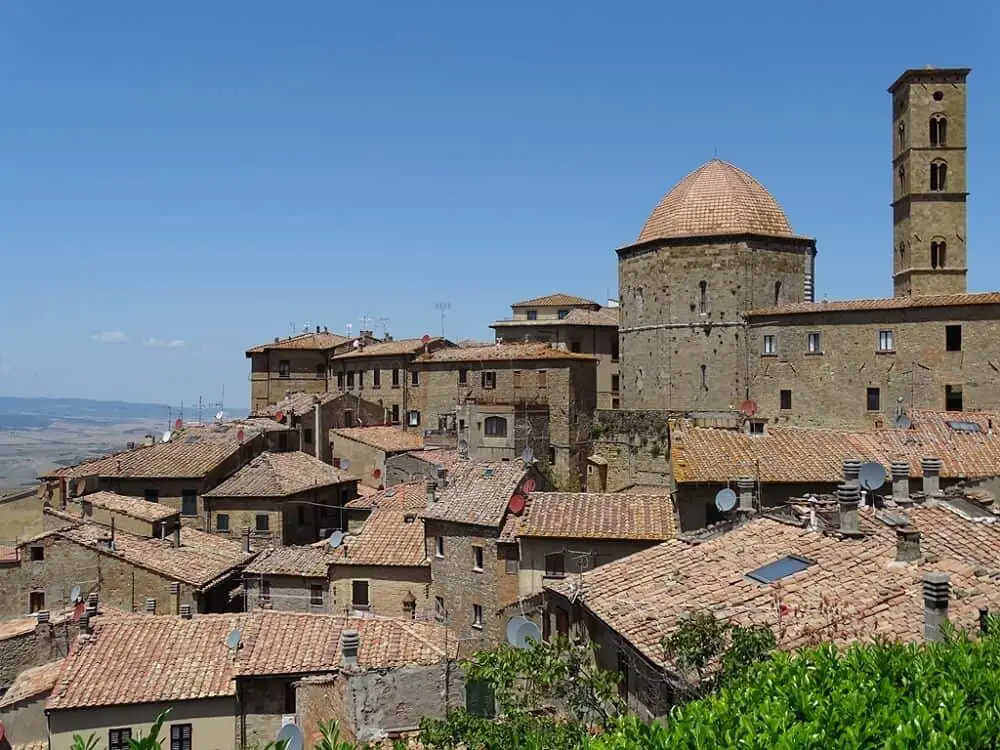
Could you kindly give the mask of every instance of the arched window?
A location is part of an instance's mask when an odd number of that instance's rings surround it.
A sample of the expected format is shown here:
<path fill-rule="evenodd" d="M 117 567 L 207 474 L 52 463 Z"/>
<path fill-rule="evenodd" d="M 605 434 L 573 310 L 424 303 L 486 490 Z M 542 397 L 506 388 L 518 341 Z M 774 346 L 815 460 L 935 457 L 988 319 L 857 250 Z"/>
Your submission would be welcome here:
<path fill-rule="evenodd" d="M 936 160 L 930 164 L 930 191 L 944 191 L 946 188 L 947 166 L 943 160 Z"/>
<path fill-rule="evenodd" d="M 931 242 L 930 251 L 930 255 L 931 267 L 935 269 L 945 267 L 946 261 L 946 242 L 942 239 L 936 239 Z"/>
<path fill-rule="evenodd" d="M 906 250 L 906 245 L 905 241 L 900 241 L 899 245 L 898 246 L 898 250 L 901 258 L 906 255 L 905 254 Z"/>
<path fill-rule="evenodd" d="M 490 416 L 485 419 L 484 424 L 484 433 L 486 437 L 507 437 L 507 422 L 506 418 L 497 416 Z"/>
<path fill-rule="evenodd" d="M 899 188 L 901 192 L 906 192 L 906 171 L 904 166 L 900 165 L 898 169 Z"/>
<path fill-rule="evenodd" d="M 905 147 L 906 140 L 905 135 L 905 122 L 901 120 L 898 125 L 898 149 L 901 150 Z"/>
<path fill-rule="evenodd" d="M 707 282 L 703 280 L 699 282 L 699 296 L 698 309 L 699 313 L 705 313 L 708 311 L 707 292 Z"/>
<path fill-rule="evenodd" d="M 707 377 L 707 367 L 704 363 L 700 366 L 701 374 L 701 384 L 703 390 L 708 390 Z"/>
<path fill-rule="evenodd" d="M 780 303 L 781 285 L 781 281 L 776 281 L 774 285 L 774 305 L 776 306 Z"/>
<path fill-rule="evenodd" d="M 942 114 L 934 114 L 929 121 L 929 138 L 931 146 L 939 147 L 943 147 L 947 145 L 947 120 Z"/>

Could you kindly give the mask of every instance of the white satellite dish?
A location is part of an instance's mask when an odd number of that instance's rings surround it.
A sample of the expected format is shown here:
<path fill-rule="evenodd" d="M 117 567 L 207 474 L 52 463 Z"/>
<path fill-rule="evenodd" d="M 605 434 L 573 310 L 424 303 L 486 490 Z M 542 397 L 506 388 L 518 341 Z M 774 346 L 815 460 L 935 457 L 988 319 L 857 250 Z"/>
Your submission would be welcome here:
<path fill-rule="evenodd" d="M 859 472 L 859 483 L 861 487 L 869 491 L 873 491 L 882 487 L 886 480 L 886 472 L 884 467 L 880 464 L 876 462 L 870 462 L 862 465 Z"/>
<path fill-rule="evenodd" d="M 74 586 L 70 593 L 70 599 L 71 603 L 76 604 L 80 600 L 81 594 L 81 586 Z"/>
<path fill-rule="evenodd" d="M 731 511 L 735 508 L 737 501 L 737 496 L 735 492 L 728 488 L 723 488 L 716 493 L 715 500 L 715 505 L 718 510 L 723 513 Z"/>
<path fill-rule="evenodd" d="M 527 464 L 533 463 L 534 459 L 534 452 L 531 446 L 526 446 L 523 451 L 521 455 L 522 461 Z"/>
<path fill-rule="evenodd" d="M 217 412 L 215 416 L 215 420 L 220 422 L 222 421 L 224 416 L 224 412 L 220 410 L 220 411 Z"/>
<path fill-rule="evenodd" d="M 350 463 L 349 459 L 345 458 L 340 461 L 342 462 L 341 463 L 340 468 L 346 471 L 350 467 Z"/>
<path fill-rule="evenodd" d="M 300 728 L 294 724 L 285 724 L 279 731 L 276 737 L 276 742 L 286 750 L 303 750 L 304 744 L 304 739 L 303 734 Z"/>
<path fill-rule="evenodd" d="M 522 615 L 511 619 L 506 626 L 506 638 L 509 644 L 517 648 L 527 648 L 531 641 L 541 641 L 541 632 L 537 624 Z"/>
<path fill-rule="evenodd" d="M 228 649 L 233 650 L 239 647 L 241 640 L 241 629 L 236 628 L 228 634 L 225 643 Z"/>
<path fill-rule="evenodd" d="M 162 436 L 162 442 L 165 443 L 169 442 L 173 434 L 169 431 L 165 431 Z"/>
<path fill-rule="evenodd" d="M 328 540 L 328 544 L 331 549 L 338 549 L 342 545 L 346 535 L 343 531 L 337 530 L 332 532 Z"/>

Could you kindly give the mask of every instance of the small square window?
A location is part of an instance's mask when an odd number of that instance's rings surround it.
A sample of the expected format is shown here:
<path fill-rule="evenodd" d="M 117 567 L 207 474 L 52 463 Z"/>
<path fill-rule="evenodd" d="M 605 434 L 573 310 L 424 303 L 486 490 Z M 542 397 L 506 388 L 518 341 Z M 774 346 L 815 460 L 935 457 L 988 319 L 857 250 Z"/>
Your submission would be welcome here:
<path fill-rule="evenodd" d="M 961 385 L 945 385 L 945 407 L 946 411 L 963 411 L 963 389 Z"/>
<path fill-rule="evenodd" d="M 484 390 L 495 389 L 496 385 L 496 373 L 492 371 L 484 371 L 481 375 L 481 386 Z"/>
<path fill-rule="evenodd" d="M 611 403 L 611 408 L 614 410 L 620 409 L 620 398 L 614 397 L 616 398 L 612 398 Z"/>
<path fill-rule="evenodd" d="M 821 352 L 821 344 L 820 333 L 816 332 L 808 333 L 807 346 L 807 351 L 814 354 Z"/>
<path fill-rule="evenodd" d="M 880 389 L 876 387 L 869 387 L 866 391 L 866 407 L 867 411 L 880 411 L 881 407 L 880 402 Z"/>
<path fill-rule="evenodd" d="M 762 354 L 767 355 L 773 355 L 777 353 L 776 335 L 764 335 L 763 338 Z"/>
<path fill-rule="evenodd" d="M 324 602 L 323 591 L 323 586 L 319 584 L 310 584 L 310 604 L 314 606 L 322 606 Z"/>
<path fill-rule="evenodd" d="M 144 499 L 149 502 L 158 502 L 159 497 L 159 493 L 157 489 L 144 489 Z"/>
<path fill-rule="evenodd" d="M 364 370 L 357 372 L 358 380 L 358 388 L 363 390 L 364 386 Z"/>
<path fill-rule="evenodd" d="M 316 376 L 319 378 L 325 378 L 326 374 L 326 369 L 325 365 L 321 364 L 317 364 L 315 367 Z"/>
<path fill-rule="evenodd" d="M 749 434 L 754 435 L 760 435 L 765 434 L 765 423 L 760 420 L 753 420 L 749 422 Z"/>
<path fill-rule="evenodd" d="M 351 390 L 354 386 L 354 378 L 355 372 L 346 372 L 346 378 L 347 388 Z"/>
<path fill-rule="evenodd" d="M 392 387 L 396 388 L 400 386 L 400 370 L 397 368 L 392 370 Z"/>
<path fill-rule="evenodd" d="M 527 320 L 533 320 L 531 321 L 537 320 L 537 310 L 528 310 L 527 313 Z"/>
<path fill-rule="evenodd" d="M 444 537 L 439 536 L 435 538 L 435 554 L 437 558 L 444 558 Z"/>
<path fill-rule="evenodd" d="M 518 574 L 519 552 L 517 545 L 513 544 L 503 545 L 503 558 L 505 562 L 505 574 Z"/>
<path fill-rule="evenodd" d="M 472 609 L 472 627 L 478 629 L 482 629 L 483 625 L 483 609 L 481 604 L 473 604 Z"/>
<path fill-rule="evenodd" d="M 419 386 L 419 371 L 413 369 L 410 373 L 410 380 L 412 386 Z"/>
<path fill-rule="evenodd" d="M 290 378 L 290 360 L 280 360 L 279 363 L 278 368 L 279 378 Z"/>
<path fill-rule="evenodd" d="M 572 341 L 570 344 L 570 351 L 573 353 L 580 353 L 582 350 L 582 346 L 580 341 Z"/>
<path fill-rule="evenodd" d="M 230 519 L 228 514 L 220 514 L 222 513 L 216 515 L 216 530 L 220 532 L 228 532 L 230 528 Z"/>
<path fill-rule="evenodd" d="M 473 571 L 483 571 L 484 553 L 483 546 L 472 546 L 473 556 Z"/>
<path fill-rule="evenodd" d="M 255 520 L 256 526 L 256 531 L 259 532 L 264 533 L 269 531 L 269 516 L 266 514 L 256 514 Z"/>
<path fill-rule="evenodd" d="M 563 553 L 552 553 L 545 556 L 544 562 L 545 564 L 545 576 L 550 577 L 556 577 L 560 578 L 565 577 L 565 557 Z"/>
<path fill-rule="evenodd" d="M 373 370 L 373 374 L 372 381 L 373 379 L 372 389 L 380 389 L 381 385 L 381 370 L 377 368 Z"/>
<path fill-rule="evenodd" d="M 522 372 L 516 369 L 513 373 L 513 387 L 516 389 L 521 388 L 522 382 Z"/>
<path fill-rule="evenodd" d="M 945 327 L 946 351 L 962 351 L 962 325 L 948 325 Z"/>
<path fill-rule="evenodd" d="M 345 373 L 341 372 L 338 372 L 336 377 L 338 389 L 343 390 L 345 389 Z"/>
<path fill-rule="evenodd" d="M 789 389 L 782 389 L 780 392 L 780 409 L 784 410 L 788 410 L 792 409 L 792 391 Z"/>
<path fill-rule="evenodd" d="M 885 352 L 891 352 L 895 350 L 894 343 L 894 335 L 892 330 L 882 330 L 879 332 L 878 347 L 878 351 Z"/>
<path fill-rule="evenodd" d="M 45 557 L 45 551 L 44 547 L 40 546 L 31 546 L 30 549 L 30 560 L 34 562 L 44 561 Z"/>
<path fill-rule="evenodd" d="M 356 580 L 352 582 L 352 608 L 360 610 L 366 610 L 370 607 L 369 590 L 369 581 Z"/>
<path fill-rule="evenodd" d="M 408 412 L 407 418 L 407 422 L 408 426 L 413 427 L 419 426 L 420 422 L 420 411 L 412 410 Z"/>
<path fill-rule="evenodd" d="M 108 750 L 127 750 L 131 737 L 131 728 L 116 728 L 109 730 Z"/>
<path fill-rule="evenodd" d="M 175 724 L 170 726 L 170 750 L 192 750 L 192 724 Z"/>
<path fill-rule="evenodd" d="M 562 320 L 566 318 L 569 314 L 569 310 L 559 310 L 557 314 L 558 319 Z"/>
<path fill-rule="evenodd" d="M 620 390 L 620 374 L 611 374 L 611 391 L 614 393 L 618 393 Z"/>
<path fill-rule="evenodd" d="M 391 410 L 391 420 L 392 424 L 398 425 L 400 422 L 400 408 L 399 404 L 393 404 Z"/>
<path fill-rule="evenodd" d="M 33 591 L 29 593 L 29 613 L 35 613 L 45 609 L 45 593 L 42 591 Z"/>
<path fill-rule="evenodd" d="M 537 388 L 543 388 L 547 387 L 547 370 L 538 370 L 537 373 Z"/>
<path fill-rule="evenodd" d="M 187 489 L 182 491 L 182 507 L 181 511 L 183 516 L 190 517 L 194 517 L 198 515 L 198 495 L 197 490 Z"/>

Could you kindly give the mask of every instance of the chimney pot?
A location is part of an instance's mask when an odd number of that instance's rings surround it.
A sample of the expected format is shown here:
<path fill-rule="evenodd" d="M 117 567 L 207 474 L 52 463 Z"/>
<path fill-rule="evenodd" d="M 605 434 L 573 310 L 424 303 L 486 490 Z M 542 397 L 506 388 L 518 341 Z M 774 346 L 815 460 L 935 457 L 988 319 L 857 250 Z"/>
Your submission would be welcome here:
<path fill-rule="evenodd" d="M 940 472 L 942 468 L 942 461 L 936 457 L 926 457 L 921 459 L 921 468 L 923 475 L 923 491 L 925 496 L 930 497 L 938 495 L 940 491 Z"/>
<path fill-rule="evenodd" d="M 317 334 L 321 332 L 321 328 L 318 324 L 315 328 L 315 331 Z"/>
<path fill-rule="evenodd" d="M 182 619 L 188 620 L 192 619 L 192 608 L 190 604 L 182 604 L 180 608 L 180 615 Z"/>
<path fill-rule="evenodd" d="M 356 665 L 360 644 L 360 635 L 358 630 L 343 630 L 341 637 L 342 655 L 342 665 L 345 667 L 351 667 Z"/>
<path fill-rule="evenodd" d="M 925 639 L 929 641 L 940 641 L 942 636 L 942 625 L 948 618 L 948 611 L 950 591 L 950 574 L 939 572 L 927 572 L 923 578 L 923 585 L 925 624 Z"/>
<path fill-rule="evenodd" d="M 843 467 L 844 483 L 859 485 L 859 475 L 862 464 L 860 460 L 851 458 L 843 460 Z"/>
<path fill-rule="evenodd" d="M 146 598 L 145 605 L 145 611 L 151 614 L 155 614 L 156 610 L 156 600 L 153 598 Z"/>
<path fill-rule="evenodd" d="M 96 608 L 99 602 L 99 595 L 96 591 L 88 594 L 87 600 L 88 604 L 92 604 Z"/>
<path fill-rule="evenodd" d="M 181 544 L 181 528 L 179 524 L 173 529 L 173 548 L 180 548 Z"/>
<path fill-rule="evenodd" d="M 837 494 L 839 501 L 839 514 L 840 530 L 842 534 L 855 536 L 860 534 L 858 518 L 858 507 L 860 499 L 860 489 L 859 484 L 846 481 L 837 488 Z"/>
<path fill-rule="evenodd" d="M 911 526 L 905 526 L 896 528 L 896 540 L 897 544 L 896 561 L 901 562 L 918 562 L 921 558 L 921 552 L 920 543 L 921 535 L 919 530 Z"/>
<path fill-rule="evenodd" d="M 737 484 L 739 492 L 739 511 L 745 513 L 752 513 L 754 510 L 754 482 L 753 478 L 745 477 L 737 478 Z"/>
<path fill-rule="evenodd" d="M 41 624 L 50 622 L 50 612 L 47 610 L 41 610 L 37 612 L 37 623 Z"/>
<path fill-rule="evenodd" d="M 910 470 L 908 461 L 897 460 L 892 462 L 890 468 L 892 479 L 892 497 L 898 504 L 905 505 L 911 504 L 909 489 L 909 476 Z"/>

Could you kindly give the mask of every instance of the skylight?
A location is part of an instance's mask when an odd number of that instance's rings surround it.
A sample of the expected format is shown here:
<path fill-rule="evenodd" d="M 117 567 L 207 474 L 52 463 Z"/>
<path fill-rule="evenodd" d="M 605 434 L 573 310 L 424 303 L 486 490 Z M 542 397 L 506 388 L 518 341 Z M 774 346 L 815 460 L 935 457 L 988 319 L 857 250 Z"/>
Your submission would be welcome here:
<path fill-rule="evenodd" d="M 955 431 L 972 433 L 981 432 L 981 427 L 978 423 L 966 421 L 948 421 L 947 423 L 950 428 Z"/>
<path fill-rule="evenodd" d="M 810 560 L 794 555 L 789 555 L 774 562 L 761 567 L 748 573 L 747 577 L 760 583 L 768 584 L 804 570 L 812 564 Z"/>

